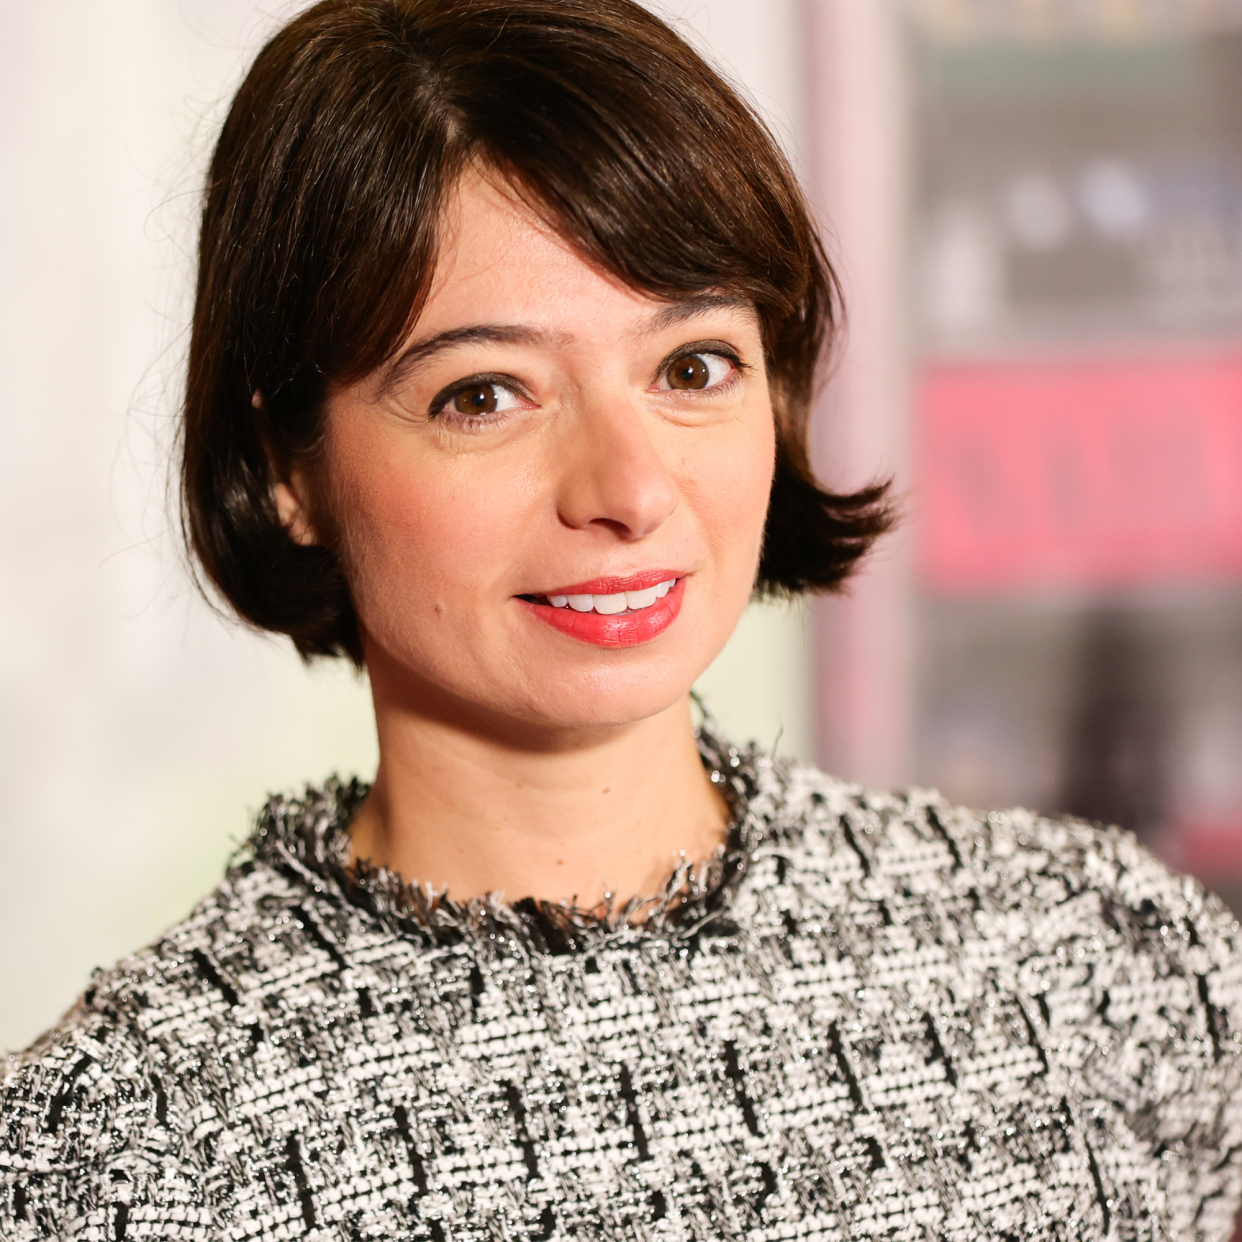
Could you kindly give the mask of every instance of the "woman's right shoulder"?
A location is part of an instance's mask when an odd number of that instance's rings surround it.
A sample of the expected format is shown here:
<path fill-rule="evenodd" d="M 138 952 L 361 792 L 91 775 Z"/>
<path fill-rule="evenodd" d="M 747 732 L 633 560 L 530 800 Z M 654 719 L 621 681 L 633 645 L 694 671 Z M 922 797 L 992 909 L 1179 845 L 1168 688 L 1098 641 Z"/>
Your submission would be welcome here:
<path fill-rule="evenodd" d="M 88 987 L 56 1025 L 25 1051 L 0 1060 L 0 1236 L 9 1239 L 126 1235 L 134 1209 L 146 1215 L 150 1204 L 179 1202 L 188 1229 L 214 1224 L 204 1176 L 191 1141 L 192 1120 L 179 1105 L 184 1068 L 170 1052 L 177 1015 L 191 1015 L 203 996 L 193 980 L 194 952 L 184 940 L 193 916 L 157 942 L 108 970 L 96 970 Z"/>
<path fill-rule="evenodd" d="M 59 1023 L 25 1051 L 0 1064 L 0 1236 L 9 1239 L 91 1236 L 124 1237 L 134 1196 L 149 1200 L 152 1189 L 183 1203 L 196 1226 L 213 1223 L 200 1170 L 187 1136 L 192 1128 L 169 1102 L 175 1092 L 172 1066 L 112 994 L 127 974 L 125 966 L 100 973 Z"/>
<path fill-rule="evenodd" d="M 251 984 L 263 976 L 274 981 L 313 974 L 331 933 L 308 912 L 307 888 L 271 867 L 251 861 L 232 868 L 218 888 L 157 941 L 107 970 L 96 970 L 90 984 L 61 1020 L 25 1051 L 0 1059 L 0 1238 L 11 1239 L 90 1236 L 121 1237 L 140 1222 L 160 1238 L 213 1237 L 213 1177 L 202 1140 L 216 1108 L 240 1085 L 254 1040 L 261 1039 L 261 1000 Z"/>
<path fill-rule="evenodd" d="M 288 915 L 288 906 L 296 901 L 293 888 L 270 869 L 249 861 L 231 868 L 216 889 L 200 901 L 189 914 L 148 945 L 107 968 L 95 968 L 87 987 L 61 1019 L 27 1049 L 0 1060 L 0 1086 L 9 1091 L 14 1079 L 56 1056 L 58 1049 L 79 1039 L 108 1043 L 126 1030 L 158 1047 L 166 1031 L 166 1022 L 191 1013 L 194 999 L 205 995 L 205 985 L 221 986 L 220 960 L 253 961 L 258 947 Z"/>

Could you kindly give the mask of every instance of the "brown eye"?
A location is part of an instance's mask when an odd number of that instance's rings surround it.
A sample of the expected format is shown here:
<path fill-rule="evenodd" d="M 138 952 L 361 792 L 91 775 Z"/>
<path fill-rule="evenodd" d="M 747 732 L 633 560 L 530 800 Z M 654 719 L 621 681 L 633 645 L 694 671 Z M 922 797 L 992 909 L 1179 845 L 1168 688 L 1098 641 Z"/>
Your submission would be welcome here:
<path fill-rule="evenodd" d="M 451 405 L 456 412 L 468 415 L 482 415 L 494 413 L 498 409 L 499 401 L 496 386 L 492 384 L 480 384 L 460 391 L 452 398 Z"/>
<path fill-rule="evenodd" d="M 702 389 L 708 386 L 711 378 L 710 369 L 704 358 L 696 354 L 689 354 L 675 360 L 666 372 L 666 379 L 672 389 Z"/>

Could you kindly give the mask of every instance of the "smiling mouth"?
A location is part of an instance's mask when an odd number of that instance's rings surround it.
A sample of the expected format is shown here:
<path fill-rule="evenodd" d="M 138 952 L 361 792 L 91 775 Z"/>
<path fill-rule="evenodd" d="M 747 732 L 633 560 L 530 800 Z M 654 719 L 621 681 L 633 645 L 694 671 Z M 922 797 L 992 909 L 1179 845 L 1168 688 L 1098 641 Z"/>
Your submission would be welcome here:
<path fill-rule="evenodd" d="M 657 568 L 626 577 L 603 577 L 558 587 L 545 593 L 530 593 L 515 597 L 532 616 L 564 636 L 602 648 L 620 648 L 640 646 L 659 637 L 677 620 L 685 595 L 688 574 L 667 568 Z"/>
<path fill-rule="evenodd" d="M 672 576 L 644 589 L 616 591 L 609 593 L 566 592 L 562 594 L 538 595 L 524 595 L 519 597 L 531 603 L 546 605 L 556 609 L 567 609 L 579 613 L 594 613 L 606 616 L 626 615 L 643 611 L 652 607 L 667 595 L 676 584 L 677 578 Z"/>

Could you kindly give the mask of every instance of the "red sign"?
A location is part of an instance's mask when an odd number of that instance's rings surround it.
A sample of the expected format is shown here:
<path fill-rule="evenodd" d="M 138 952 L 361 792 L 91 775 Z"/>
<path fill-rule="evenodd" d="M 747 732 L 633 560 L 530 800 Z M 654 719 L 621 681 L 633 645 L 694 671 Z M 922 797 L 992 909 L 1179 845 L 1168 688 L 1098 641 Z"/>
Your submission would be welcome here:
<path fill-rule="evenodd" d="M 918 473 L 915 497 L 922 574 L 933 592 L 956 594 L 1230 579 L 1242 581 L 1242 352 L 1218 356 L 1009 364 L 936 365 L 923 371 L 918 392 Z"/>

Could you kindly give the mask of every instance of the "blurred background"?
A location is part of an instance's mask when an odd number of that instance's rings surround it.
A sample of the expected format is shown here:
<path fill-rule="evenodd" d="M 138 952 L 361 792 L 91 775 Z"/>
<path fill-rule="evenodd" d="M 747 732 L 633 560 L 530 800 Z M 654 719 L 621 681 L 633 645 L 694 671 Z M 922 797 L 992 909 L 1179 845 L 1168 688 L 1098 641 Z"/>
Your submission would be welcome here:
<path fill-rule="evenodd" d="M 814 451 L 822 477 L 842 488 L 892 474 L 908 515 L 844 601 L 754 608 L 699 688 L 726 732 L 874 784 L 930 784 L 971 805 L 1023 804 L 1120 822 L 1234 902 L 1242 904 L 1242 0 L 652 0 L 741 85 L 772 126 L 806 183 L 846 289 L 850 322 L 816 415 Z M 0 1 L 0 756 L 0 1048 L 24 1047 L 74 999 L 91 971 L 150 940 L 208 891 L 269 791 L 375 767 L 375 744 L 365 683 L 341 667 L 304 668 L 288 648 L 221 619 L 194 595 L 178 551 L 167 481 L 186 338 L 198 187 L 226 102 L 264 36 L 302 5 L 244 0 L 74 0 L 55 6 Z"/>
<path fill-rule="evenodd" d="M 973 804 L 1016 802 L 1124 824 L 1176 866 L 1196 873 L 1238 908 L 1242 880 L 1242 4 L 1185 0 L 1067 0 L 1005 4 L 964 1 L 911 4 L 904 33 L 909 131 L 906 241 L 911 377 L 908 423 L 913 485 L 913 775 Z"/>

